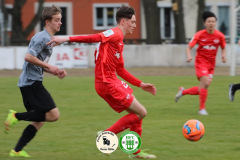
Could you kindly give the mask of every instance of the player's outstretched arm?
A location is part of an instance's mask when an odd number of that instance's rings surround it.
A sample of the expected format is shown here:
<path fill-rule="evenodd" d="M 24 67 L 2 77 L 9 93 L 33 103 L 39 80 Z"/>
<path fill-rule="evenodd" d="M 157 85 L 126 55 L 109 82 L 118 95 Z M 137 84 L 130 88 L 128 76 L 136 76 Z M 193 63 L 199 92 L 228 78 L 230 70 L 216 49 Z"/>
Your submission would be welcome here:
<path fill-rule="evenodd" d="M 53 37 L 50 39 L 52 40 L 45 44 L 50 45 L 53 47 L 61 44 L 62 43 L 67 42 L 71 42 L 86 43 L 92 43 L 101 42 L 102 40 L 101 34 L 94 34 L 92 35 L 87 35 L 79 36 L 75 36 L 59 37 Z"/>
<path fill-rule="evenodd" d="M 141 82 L 140 86 L 143 90 L 148 92 L 154 95 L 155 95 L 157 90 L 155 86 L 154 85 L 154 84 L 147 83 Z"/>
<path fill-rule="evenodd" d="M 50 39 L 52 40 L 47 43 L 45 44 L 50 45 L 53 47 L 61 44 L 65 42 L 69 42 L 70 40 L 71 39 L 67 36 L 68 37 L 57 37 L 54 36 Z"/>

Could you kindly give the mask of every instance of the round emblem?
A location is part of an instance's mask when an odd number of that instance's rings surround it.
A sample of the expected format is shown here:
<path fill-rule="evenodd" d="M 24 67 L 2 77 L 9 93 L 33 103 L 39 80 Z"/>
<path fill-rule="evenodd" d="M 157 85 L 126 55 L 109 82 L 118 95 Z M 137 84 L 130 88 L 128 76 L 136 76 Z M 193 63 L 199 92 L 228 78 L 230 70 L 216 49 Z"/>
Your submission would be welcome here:
<path fill-rule="evenodd" d="M 118 145 L 118 137 L 112 132 L 108 131 L 104 131 L 99 134 L 98 135 L 96 139 L 96 145 L 99 150 L 103 153 L 107 153 L 108 154 L 113 152 L 117 149 Z"/>
<path fill-rule="evenodd" d="M 123 152 L 130 154 L 133 153 L 137 152 L 140 149 L 141 145 L 141 137 L 136 132 L 132 131 L 126 131 L 128 132 L 124 132 L 120 137 L 119 141 L 119 145 Z"/>

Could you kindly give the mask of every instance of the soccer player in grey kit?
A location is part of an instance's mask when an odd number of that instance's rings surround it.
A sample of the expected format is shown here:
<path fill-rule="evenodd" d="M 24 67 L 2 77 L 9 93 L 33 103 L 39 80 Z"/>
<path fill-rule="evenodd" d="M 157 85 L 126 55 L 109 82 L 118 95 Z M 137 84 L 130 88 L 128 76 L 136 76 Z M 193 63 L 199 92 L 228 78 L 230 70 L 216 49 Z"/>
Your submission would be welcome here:
<path fill-rule="evenodd" d="M 6 131 L 11 127 L 19 122 L 21 120 L 28 121 L 32 122 L 25 128 L 15 148 L 10 151 L 9 156 L 12 157 L 30 157 L 30 155 L 25 151 L 23 149 L 34 137 L 37 132 L 44 124 L 44 122 L 53 122 L 59 119 L 60 113 L 48 91 L 44 87 L 42 83 L 43 79 L 43 71 L 44 71 L 57 76 L 61 79 L 67 75 L 66 71 L 57 67 L 48 64 L 49 59 L 52 53 L 52 47 L 46 44 L 56 32 L 60 31 L 61 24 L 62 12 L 60 8 L 53 5 L 52 7 L 45 8 L 42 13 L 42 19 L 44 26 L 44 30 L 34 35 L 31 40 L 26 54 L 22 72 L 19 78 L 18 87 L 19 85 L 22 96 L 23 102 L 27 112 L 19 113 L 13 110 L 9 110 L 5 123 L 4 122 Z"/>

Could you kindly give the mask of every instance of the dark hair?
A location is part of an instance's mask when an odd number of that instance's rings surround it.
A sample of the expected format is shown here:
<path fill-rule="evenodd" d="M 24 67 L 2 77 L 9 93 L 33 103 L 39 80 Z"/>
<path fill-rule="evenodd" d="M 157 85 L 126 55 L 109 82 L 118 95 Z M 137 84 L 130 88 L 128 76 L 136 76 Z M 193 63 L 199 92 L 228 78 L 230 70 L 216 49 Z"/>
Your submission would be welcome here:
<path fill-rule="evenodd" d="M 45 22 L 47 20 L 51 21 L 52 20 L 52 16 L 57 14 L 60 13 L 61 15 L 62 11 L 59 7 L 58 7 L 54 5 L 52 5 L 52 7 L 43 8 L 45 9 L 42 11 L 42 20 L 44 27 L 46 25 Z"/>
<path fill-rule="evenodd" d="M 215 17 L 216 21 L 217 19 L 214 13 L 209 11 L 205 11 L 204 13 L 203 11 L 202 18 L 204 22 L 205 22 L 207 18 L 211 17 Z"/>
<path fill-rule="evenodd" d="M 116 14 L 116 20 L 118 24 L 122 18 L 124 18 L 131 19 L 134 14 L 135 16 L 135 11 L 133 7 L 128 6 L 124 5 L 122 5 L 118 10 Z"/>

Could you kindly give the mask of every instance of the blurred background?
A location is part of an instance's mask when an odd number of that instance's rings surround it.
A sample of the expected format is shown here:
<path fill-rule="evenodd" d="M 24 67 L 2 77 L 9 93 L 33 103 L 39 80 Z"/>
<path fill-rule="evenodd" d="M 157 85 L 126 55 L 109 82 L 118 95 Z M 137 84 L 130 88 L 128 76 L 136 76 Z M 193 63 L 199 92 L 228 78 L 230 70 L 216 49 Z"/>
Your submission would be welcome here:
<path fill-rule="evenodd" d="M 61 31 L 56 34 L 60 36 L 71 35 L 82 35 L 98 33 L 116 26 L 115 15 L 118 8 L 123 4 L 132 6 L 136 9 L 137 26 L 132 35 L 125 36 L 125 63 L 126 67 L 186 67 L 193 66 L 193 63 L 187 64 L 186 61 L 185 49 L 192 36 L 198 31 L 204 28 L 203 22 L 201 16 L 203 11 L 211 11 L 215 13 L 218 19 L 216 29 L 220 30 L 224 34 L 226 39 L 228 52 L 227 57 L 228 60 L 226 64 L 221 63 L 221 55 L 218 54 L 216 67 L 230 67 L 229 75 L 237 75 L 236 69 L 240 63 L 240 52 L 237 42 L 240 35 L 240 21 L 239 0 L 130 0 L 36 0 L 1 0 L 0 15 L 0 69 L 22 69 L 23 60 L 28 44 L 32 36 L 43 29 L 43 25 L 41 22 L 41 13 L 44 7 L 48 7 L 54 5 L 59 6 L 62 10 L 62 22 Z M 62 68 L 83 68 L 94 67 L 94 56 L 95 44 L 65 44 L 55 48 L 50 63 Z M 196 46 L 193 50 L 193 57 L 195 54 Z"/>

